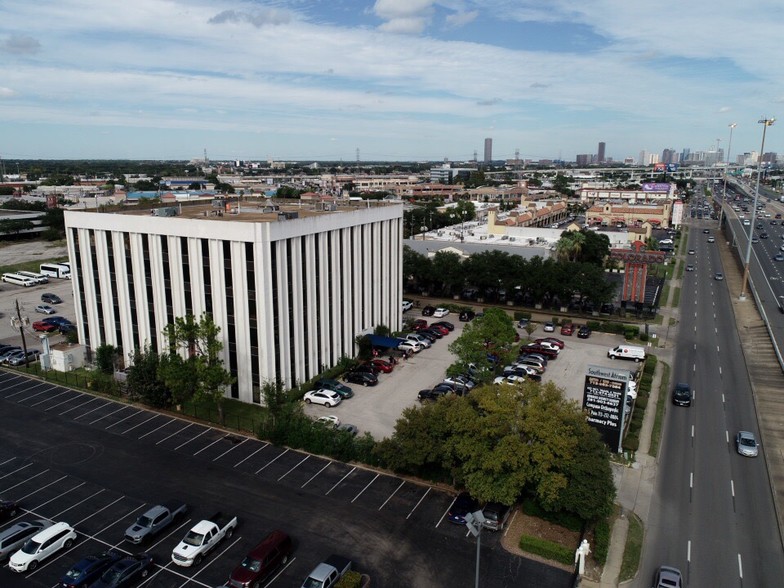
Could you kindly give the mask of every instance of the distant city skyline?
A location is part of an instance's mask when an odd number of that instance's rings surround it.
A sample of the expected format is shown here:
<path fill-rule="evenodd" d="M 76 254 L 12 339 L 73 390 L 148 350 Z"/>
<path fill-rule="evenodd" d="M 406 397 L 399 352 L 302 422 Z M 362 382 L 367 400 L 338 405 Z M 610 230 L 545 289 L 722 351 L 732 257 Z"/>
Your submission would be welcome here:
<path fill-rule="evenodd" d="M 5 0 L 0 6 L 0 57 L 5 65 L 0 87 L 0 156 L 4 159 L 198 159 L 206 149 L 211 159 L 355 161 L 358 152 L 365 161 L 470 161 L 491 136 L 493 159 L 552 159 L 575 161 L 578 154 L 596 154 L 599 141 L 606 144 L 605 158 L 620 161 L 647 153 L 708 151 L 727 144 L 730 123 L 736 123 L 731 155 L 759 150 L 762 131 L 757 119 L 784 114 L 784 44 L 778 42 L 784 3 L 763 0 L 753 8 L 727 0 L 693 0 L 662 19 L 651 19 L 650 7 L 600 0 L 589 3 L 555 0 L 544 5 L 530 0 L 340 0 L 305 2 L 298 0 L 213 1 L 149 0 L 130 4 L 87 0 Z M 784 152 L 784 129 L 776 125 L 767 130 L 766 151 Z"/>

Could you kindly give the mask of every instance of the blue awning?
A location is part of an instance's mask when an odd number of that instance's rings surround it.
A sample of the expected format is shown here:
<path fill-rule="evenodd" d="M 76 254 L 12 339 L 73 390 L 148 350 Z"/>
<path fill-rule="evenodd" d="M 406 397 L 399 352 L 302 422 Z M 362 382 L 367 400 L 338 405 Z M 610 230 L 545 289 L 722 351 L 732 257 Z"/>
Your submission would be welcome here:
<path fill-rule="evenodd" d="M 372 335 L 367 335 L 371 342 L 374 347 L 391 348 L 396 348 L 404 340 L 399 338 L 383 336 L 371 334 Z"/>

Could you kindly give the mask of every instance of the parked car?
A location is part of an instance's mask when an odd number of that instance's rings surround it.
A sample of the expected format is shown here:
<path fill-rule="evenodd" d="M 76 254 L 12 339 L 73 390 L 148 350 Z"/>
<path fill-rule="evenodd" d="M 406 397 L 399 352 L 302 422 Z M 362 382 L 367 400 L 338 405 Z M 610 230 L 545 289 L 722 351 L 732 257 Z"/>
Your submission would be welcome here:
<path fill-rule="evenodd" d="M 153 559 L 151 555 L 147 553 L 142 553 L 134 555 L 130 555 L 123 558 L 115 563 L 102 574 L 97 582 L 93 583 L 90 588 L 124 588 L 130 586 L 135 585 L 138 580 L 146 578 L 150 573 L 153 566 Z"/>
<path fill-rule="evenodd" d="M 551 337 L 546 337 L 538 339 L 534 342 L 538 343 L 543 342 L 548 342 L 556 346 L 560 349 L 563 349 L 565 346 L 565 342 L 561 339 L 555 337 L 549 336 Z"/>
<path fill-rule="evenodd" d="M 56 310 L 48 304 L 37 305 L 34 309 L 36 313 L 39 313 L 48 315 L 52 315 L 56 313 Z"/>
<path fill-rule="evenodd" d="M 423 403 L 435 401 L 439 398 L 449 393 L 445 388 L 442 388 L 438 390 L 432 389 L 426 389 L 420 390 L 417 396 L 418 401 Z"/>
<path fill-rule="evenodd" d="M 332 407 L 336 406 L 341 403 L 342 398 L 338 393 L 330 390 L 322 389 L 315 390 L 305 393 L 303 400 L 308 404 L 312 403 Z"/>
<path fill-rule="evenodd" d="M 739 454 L 746 457 L 758 457 L 758 449 L 759 445 L 753 433 L 746 431 L 739 431 L 736 435 L 736 449 Z"/>
<path fill-rule="evenodd" d="M 428 327 L 428 322 L 422 319 L 417 319 L 412 323 L 411 328 L 413 331 L 417 331 Z"/>
<path fill-rule="evenodd" d="M 525 381 L 526 377 L 523 375 L 510 374 L 505 376 L 498 376 L 494 378 L 493 383 L 497 385 L 506 384 L 513 385 Z"/>
<path fill-rule="evenodd" d="M 433 323 L 429 326 L 433 327 L 435 326 L 443 328 L 450 332 L 454 330 L 455 326 L 454 324 L 448 321 L 440 321 Z"/>
<path fill-rule="evenodd" d="M 340 431 L 346 432 L 354 436 L 358 435 L 359 430 L 355 425 L 347 423 L 342 423 L 336 428 Z"/>
<path fill-rule="evenodd" d="M 586 325 L 582 325 L 579 329 L 577 334 L 578 338 L 585 339 L 589 338 L 591 334 L 591 329 Z"/>
<path fill-rule="evenodd" d="M 561 347 L 554 343 L 550 341 L 543 339 L 539 339 L 535 341 L 535 344 L 541 347 L 555 351 L 556 353 L 560 352 Z"/>
<path fill-rule="evenodd" d="M 459 320 L 462 322 L 468 322 L 474 319 L 476 315 L 476 313 L 472 311 L 468 310 L 464 310 L 466 311 L 462 311 L 459 315 Z"/>
<path fill-rule="evenodd" d="M 378 384 L 378 379 L 376 375 L 372 373 L 366 372 L 357 371 L 353 371 L 346 374 L 345 379 L 346 381 L 357 384 L 360 384 L 364 386 L 374 386 Z"/>
<path fill-rule="evenodd" d="M 444 326 L 440 323 L 431 323 L 429 327 L 424 330 L 432 330 L 438 332 L 441 336 L 445 336 L 450 333 L 450 329 Z"/>
<path fill-rule="evenodd" d="M 437 307 L 433 313 L 434 318 L 441 318 L 445 317 L 451 313 L 448 309 L 441 307 Z"/>
<path fill-rule="evenodd" d="M 401 305 L 402 312 L 405 312 L 413 308 L 413 302 L 409 300 L 402 300 Z"/>
<path fill-rule="evenodd" d="M 543 345 L 535 344 L 527 344 L 520 347 L 520 353 L 536 353 L 540 354 L 549 359 L 553 359 L 557 358 L 559 352 L 557 347 L 547 347 Z"/>
<path fill-rule="evenodd" d="M 398 344 L 397 349 L 404 352 L 414 353 L 418 353 L 424 348 L 421 344 L 415 341 L 411 340 L 406 340 Z"/>
<path fill-rule="evenodd" d="M 441 331 L 431 326 L 427 328 L 416 332 L 430 338 L 431 338 L 431 342 L 435 342 L 436 340 L 440 339 L 445 335 Z"/>
<path fill-rule="evenodd" d="M 566 323 L 561 327 L 560 334 L 566 336 L 570 336 L 573 334 L 574 330 L 574 325 L 571 323 Z"/>
<path fill-rule="evenodd" d="M 426 305 L 422 310 L 422 315 L 425 316 L 433 316 L 434 312 L 435 312 L 436 308 L 430 305 Z"/>
<path fill-rule="evenodd" d="M 0 562 L 4 561 L 22 547 L 27 540 L 52 524 L 48 521 L 44 520 L 35 520 L 28 522 L 19 522 L 14 524 L 0 532 Z"/>
<path fill-rule="evenodd" d="M 18 347 L 9 347 L 4 351 L 0 352 L 0 363 L 4 363 L 8 361 L 8 359 L 18 353 L 24 351 Z"/>
<path fill-rule="evenodd" d="M 28 349 L 26 354 L 22 351 L 16 353 L 18 354 L 13 355 L 8 358 L 8 364 L 12 366 L 16 366 L 25 365 L 32 362 L 36 361 L 40 355 L 40 351 L 35 349 Z"/>
<path fill-rule="evenodd" d="M 293 552 L 293 544 L 291 538 L 281 530 L 274 530 L 249 552 L 238 566 L 230 574 L 227 586 L 231 588 L 246 588 L 250 586 L 254 587 L 263 585 L 279 568 L 287 563 Z"/>
<path fill-rule="evenodd" d="M 341 423 L 340 419 L 335 415 L 325 415 L 316 419 L 316 423 L 321 425 L 325 425 L 331 428 L 337 428 Z"/>
<path fill-rule="evenodd" d="M 41 296 L 41 302 L 49 304 L 59 304 L 63 302 L 61 298 L 57 295 L 52 293 L 43 293 Z"/>
<path fill-rule="evenodd" d="M 496 502 L 488 502 L 483 509 L 482 513 L 485 519 L 482 527 L 495 531 L 499 531 L 503 530 L 508 520 L 511 513 L 510 507 Z"/>
<path fill-rule="evenodd" d="M 64 324 L 59 327 L 59 331 L 61 334 L 65 334 L 73 332 L 73 333 L 77 332 L 77 328 L 76 325 L 70 324 Z"/>
<path fill-rule="evenodd" d="M 369 362 L 380 371 L 384 373 L 391 373 L 394 368 L 394 364 L 386 360 L 379 358 L 374 358 Z"/>
<path fill-rule="evenodd" d="M 457 385 L 443 382 L 439 382 L 432 390 L 437 393 L 441 392 L 445 394 L 455 394 L 461 396 L 468 392 L 467 387 Z"/>
<path fill-rule="evenodd" d="M 523 358 L 518 358 L 517 365 L 528 366 L 534 368 L 539 375 L 544 373 L 546 369 L 545 365 L 538 360 L 531 358 L 525 357 Z"/>
<path fill-rule="evenodd" d="M 476 382 L 466 375 L 462 374 L 459 375 L 448 377 L 443 380 L 446 383 L 452 383 L 462 385 L 470 389 L 472 389 L 476 386 Z"/>
<path fill-rule="evenodd" d="M 320 379 L 314 383 L 314 389 L 327 389 L 338 393 L 344 398 L 350 398 L 354 396 L 353 390 L 349 387 L 333 379 Z"/>
<path fill-rule="evenodd" d="M 362 363 L 355 366 L 351 371 L 358 372 L 364 372 L 372 374 L 377 375 L 381 370 L 371 363 Z"/>
<path fill-rule="evenodd" d="M 68 570 L 60 579 L 58 584 L 58 588 L 81 588 L 91 586 L 111 566 L 120 560 L 124 556 L 120 552 L 113 550 L 108 550 L 100 553 L 88 555 L 75 563 Z"/>
<path fill-rule="evenodd" d="M 478 501 L 470 496 L 470 494 L 466 492 L 461 492 L 456 498 L 448 512 L 448 520 L 455 524 L 463 525 L 466 523 L 465 516 L 469 513 L 477 511 L 479 506 Z"/>
<path fill-rule="evenodd" d="M 46 322 L 45 323 L 45 319 L 43 320 L 33 322 L 32 327 L 34 331 L 41 332 L 53 332 L 58 330 L 58 325 Z"/>
<path fill-rule="evenodd" d="M 18 511 L 18 506 L 16 502 L 12 501 L 4 500 L 0 499 L 0 521 L 4 521 L 14 517 Z"/>
<path fill-rule="evenodd" d="M 51 324 L 58 328 L 64 325 L 69 325 L 73 323 L 69 319 L 59 316 L 51 316 L 43 319 L 40 321 L 46 324 Z"/>
<path fill-rule="evenodd" d="M 549 322 L 544 323 L 543 327 L 543 331 L 546 332 L 554 332 L 555 330 L 555 326 L 553 322 L 547 321 Z"/>
<path fill-rule="evenodd" d="M 64 522 L 58 522 L 40 531 L 25 542 L 21 549 L 12 555 L 9 562 L 9 567 L 12 571 L 19 572 L 32 571 L 36 569 L 40 563 L 61 549 L 69 549 L 77 537 L 75 530 L 68 524 Z"/>
<path fill-rule="evenodd" d="M 188 512 L 188 505 L 181 501 L 171 500 L 160 504 L 155 505 L 149 508 L 135 520 L 133 524 L 126 529 L 124 536 L 125 541 L 137 545 L 148 539 L 151 539 L 162 532 L 180 518 Z"/>

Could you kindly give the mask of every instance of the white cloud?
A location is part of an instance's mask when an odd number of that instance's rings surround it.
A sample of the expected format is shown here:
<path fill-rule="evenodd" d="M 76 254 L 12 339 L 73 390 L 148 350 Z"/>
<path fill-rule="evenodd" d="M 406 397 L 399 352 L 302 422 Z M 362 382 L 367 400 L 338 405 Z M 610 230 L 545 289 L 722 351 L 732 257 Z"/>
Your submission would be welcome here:
<path fill-rule="evenodd" d="M 433 13 L 433 0 L 376 0 L 372 11 L 380 18 L 386 21 L 378 27 L 382 31 L 397 34 L 420 34 L 429 23 Z"/>
<path fill-rule="evenodd" d="M 17 94 L 11 88 L 5 87 L 0 86 L 0 98 L 9 98 L 14 96 Z"/>
<path fill-rule="evenodd" d="M 457 12 L 446 16 L 446 21 L 449 26 L 456 27 L 461 27 L 475 20 L 479 14 L 479 12 L 475 10 L 474 11 L 462 12 Z"/>

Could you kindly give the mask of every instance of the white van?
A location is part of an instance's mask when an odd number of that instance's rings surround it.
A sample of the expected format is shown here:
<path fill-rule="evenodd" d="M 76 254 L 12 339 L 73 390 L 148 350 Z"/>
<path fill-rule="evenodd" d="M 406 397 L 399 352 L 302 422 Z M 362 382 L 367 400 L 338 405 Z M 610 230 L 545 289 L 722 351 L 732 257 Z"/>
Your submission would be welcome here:
<path fill-rule="evenodd" d="M 36 569 L 41 562 L 61 549 L 69 549 L 77 537 L 76 533 L 70 525 L 64 522 L 58 522 L 36 534 L 25 543 L 22 548 L 11 557 L 8 565 L 11 570 L 17 572 L 32 571 Z"/>
<path fill-rule="evenodd" d="M 17 274 L 27 278 L 33 279 L 37 283 L 49 283 L 49 277 L 39 273 L 24 271 L 20 271 L 22 270 L 16 272 Z"/>
<path fill-rule="evenodd" d="M 40 274 L 51 277 L 67 279 L 70 279 L 70 266 L 66 266 L 65 264 L 51 263 L 46 263 L 39 266 Z"/>
<path fill-rule="evenodd" d="M 646 353 L 644 348 L 639 346 L 625 345 L 620 345 L 608 350 L 608 357 L 612 359 L 626 359 L 633 360 L 636 362 L 644 361 L 646 357 Z"/>

